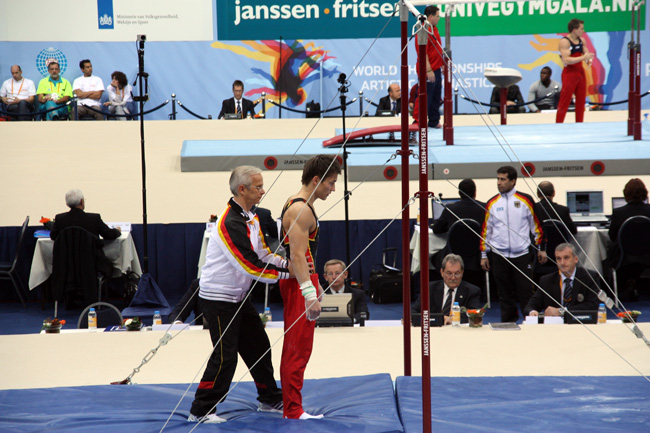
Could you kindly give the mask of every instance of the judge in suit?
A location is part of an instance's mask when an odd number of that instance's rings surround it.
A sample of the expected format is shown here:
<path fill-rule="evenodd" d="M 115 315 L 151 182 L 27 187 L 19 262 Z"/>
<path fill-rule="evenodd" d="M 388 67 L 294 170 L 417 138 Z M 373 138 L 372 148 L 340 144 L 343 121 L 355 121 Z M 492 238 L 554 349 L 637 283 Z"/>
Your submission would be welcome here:
<path fill-rule="evenodd" d="M 477 309 L 481 308 L 480 291 L 478 287 L 463 281 L 464 263 L 462 257 L 454 254 L 449 254 L 443 259 L 441 273 L 443 280 L 430 283 L 430 313 L 444 313 L 444 324 L 449 325 L 452 323 L 451 308 L 454 302 L 458 302 L 460 306 L 469 309 Z M 412 306 L 412 313 L 421 313 L 421 301 L 419 297 Z M 467 323 L 467 317 L 461 314 L 461 322 Z"/>
<path fill-rule="evenodd" d="M 648 198 L 648 192 L 642 180 L 637 178 L 634 178 L 627 182 L 623 191 L 627 204 L 623 206 L 613 210 L 609 231 L 609 236 L 612 242 L 609 249 L 608 255 L 608 259 L 611 266 L 616 266 L 620 258 L 620 248 L 618 244 L 618 234 L 624 222 L 628 219 L 634 216 L 645 216 L 650 217 L 650 204 L 646 203 Z M 617 270 L 617 284 L 621 299 L 624 301 L 634 301 L 638 300 L 638 294 L 635 285 L 643 271 L 647 266 L 637 260 L 636 262 L 624 262 L 621 267 Z"/>
<path fill-rule="evenodd" d="M 346 282 L 349 273 L 345 270 L 346 264 L 342 261 L 337 259 L 333 259 L 326 262 L 324 266 L 324 276 L 328 286 L 325 291 L 325 295 L 335 295 L 341 293 L 352 293 L 352 297 L 354 308 L 355 322 L 359 322 L 361 313 L 365 313 L 365 318 L 369 319 L 369 313 L 365 297 L 365 293 L 361 290 L 349 287 Z"/>
<path fill-rule="evenodd" d="M 395 83 L 391 83 L 388 88 L 388 95 L 381 98 L 378 104 L 376 115 L 380 115 L 380 111 L 386 111 L 391 110 L 396 114 L 400 114 L 401 110 L 400 106 L 401 104 L 401 90 L 399 84 Z"/>
<path fill-rule="evenodd" d="M 241 118 L 245 118 L 250 114 L 251 118 L 255 116 L 254 105 L 253 101 L 243 98 L 244 87 L 243 82 L 239 80 L 235 80 L 232 87 L 234 98 L 225 99 L 222 104 L 222 108 L 218 118 L 220 119 L 224 117 L 224 114 L 241 114 Z"/>
<path fill-rule="evenodd" d="M 572 221 L 568 207 L 555 203 L 553 200 L 555 192 L 552 182 L 544 181 L 540 183 L 539 182 L 537 195 L 540 201 L 534 205 L 534 212 L 540 222 L 549 219 L 561 220 L 571 234 L 576 235 L 577 233 L 577 229 L 574 222 Z"/>
<path fill-rule="evenodd" d="M 562 243 L 555 248 L 555 260 L 560 272 L 544 275 L 539 282 L 542 290 L 538 289 L 530 299 L 524 309 L 524 315 L 529 316 L 538 316 L 541 312 L 546 316 L 561 316 L 565 310 L 574 311 L 584 311 L 597 310 L 599 305 L 598 294 L 600 290 L 598 277 L 596 273 L 577 266 L 578 260 L 575 248 L 571 243 Z"/>
<path fill-rule="evenodd" d="M 70 209 L 70 211 L 56 215 L 50 235 L 51 239 L 55 240 L 62 230 L 72 226 L 84 228 L 96 236 L 101 236 L 103 239 L 110 240 L 118 238 L 121 234 L 121 228 L 112 229 L 103 222 L 99 214 L 85 212 L 85 200 L 82 191 L 74 189 L 67 192 L 65 198 L 66 204 Z"/>

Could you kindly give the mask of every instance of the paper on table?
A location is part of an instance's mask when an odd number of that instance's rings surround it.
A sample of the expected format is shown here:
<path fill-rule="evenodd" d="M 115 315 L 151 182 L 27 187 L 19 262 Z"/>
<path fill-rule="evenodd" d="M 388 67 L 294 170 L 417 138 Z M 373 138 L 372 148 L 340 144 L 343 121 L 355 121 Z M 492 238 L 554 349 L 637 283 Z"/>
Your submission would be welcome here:
<path fill-rule="evenodd" d="M 525 322 L 523 322 L 527 325 L 537 325 L 539 322 L 539 317 L 537 316 L 526 316 L 525 318 Z"/>
<path fill-rule="evenodd" d="M 564 324 L 564 320 L 563 317 L 557 316 L 545 316 L 544 319 L 544 324 L 552 324 L 550 325 L 559 324 Z"/>

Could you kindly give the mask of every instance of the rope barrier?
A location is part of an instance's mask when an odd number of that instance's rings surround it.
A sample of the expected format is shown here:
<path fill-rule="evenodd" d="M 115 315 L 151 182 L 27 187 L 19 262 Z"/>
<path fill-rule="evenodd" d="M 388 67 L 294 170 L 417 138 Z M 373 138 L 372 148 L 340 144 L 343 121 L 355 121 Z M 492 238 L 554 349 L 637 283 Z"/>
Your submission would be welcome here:
<path fill-rule="evenodd" d="M 156 107 L 150 110 L 145 111 L 141 113 L 135 113 L 122 115 L 118 114 L 112 114 L 101 111 L 86 105 L 83 106 L 95 112 L 111 117 L 120 117 L 131 118 L 143 115 L 149 114 L 158 110 L 170 102 L 167 100 Z"/>
<path fill-rule="evenodd" d="M 630 100 L 628 99 L 624 100 L 614 102 L 606 103 L 601 103 L 589 102 L 587 103 L 591 105 L 604 106 L 616 105 L 626 103 Z M 642 98 L 650 94 L 650 90 L 639 96 Z"/>
<path fill-rule="evenodd" d="M 556 92 L 551 92 L 544 96 L 538 98 L 532 101 L 511 105 L 507 105 L 506 109 L 507 108 L 512 107 L 519 107 L 531 104 L 534 104 L 552 95 Z M 484 103 L 479 101 L 473 100 L 466 96 L 461 94 L 460 97 L 472 103 L 496 108 L 500 108 L 500 104 L 494 104 Z"/>
<path fill-rule="evenodd" d="M 208 118 L 204 117 L 201 116 L 195 113 L 184 106 L 181 101 L 177 100 L 176 102 L 178 106 L 179 106 L 184 110 L 195 117 L 204 120 L 208 120 Z"/>
<path fill-rule="evenodd" d="M 2 110 L 0 110 L 0 114 L 2 114 L 14 117 L 18 117 L 29 116 L 33 117 L 39 115 L 46 114 L 50 112 L 58 110 L 62 108 L 70 105 L 74 103 L 72 99 L 67 102 L 63 104 L 58 105 L 52 108 L 45 110 L 34 112 L 27 114 L 19 114 L 11 112 L 7 112 Z"/>
<path fill-rule="evenodd" d="M 292 112 L 303 114 L 320 114 L 338 110 L 341 109 L 342 105 L 324 110 L 316 111 L 307 111 L 299 110 L 287 107 L 283 105 L 277 103 L 271 100 L 267 101 L 272 104 Z M 354 98 L 345 104 L 346 107 L 355 102 L 356 102 L 357 98 Z"/>

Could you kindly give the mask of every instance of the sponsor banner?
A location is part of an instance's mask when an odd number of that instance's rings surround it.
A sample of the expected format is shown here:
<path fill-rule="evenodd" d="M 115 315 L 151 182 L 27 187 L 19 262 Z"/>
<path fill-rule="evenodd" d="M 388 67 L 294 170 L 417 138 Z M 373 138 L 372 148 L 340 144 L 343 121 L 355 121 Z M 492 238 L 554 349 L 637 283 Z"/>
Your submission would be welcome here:
<path fill-rule="evenodd" d="M 296 2 L 292 0 L 220 0 L 216 2 L 219 40 L 296 39 L 310 38 L 329 39 L 399 37 L 399 11 L 394 14 L 395 1 L 377 0 L 314 0 L 303 2 Z M 451 17 L 452 34 L 456 36 L 509 35 L 540 33 L 562 33 L 567 31 L 567 22 L 573 18 L 584 19 L 586 31 L 624 31 L 630 29 L 630 12 L 635 0 L 537 0 L 522 2 L 484 3 L 464 4 L 442 9 Z M 443 35 L 445 24 L 442 19 L 438 26 Z M 408 27 L 415 23 L 415 18 L 411 16 Z M 645 29 L 645 19 L 641 26 Z"/>
<path fill-rule="evenodd" d="M 54 16 L 25 13 L 28 2 L 2 1 L 0 9 L 0 40 L 22 42 L 32 41 L 103 42 L 128 42 L 135 41 L 138 34 L 145 34 L 148 41 L 206 41 L 214 39 L 213 0 L 188 0 L 184 2 L 173 0 L 99 0 L 95 1 L 83 0 L 59 0 L 56 4 L 56 10 L 65 12 L 64 14 L 58 13 Z M 47 9 L 47 3 L 43 2 L 43 12 Z M 41 25 L 41 18 L 45 18 L 46 25 Z"/>

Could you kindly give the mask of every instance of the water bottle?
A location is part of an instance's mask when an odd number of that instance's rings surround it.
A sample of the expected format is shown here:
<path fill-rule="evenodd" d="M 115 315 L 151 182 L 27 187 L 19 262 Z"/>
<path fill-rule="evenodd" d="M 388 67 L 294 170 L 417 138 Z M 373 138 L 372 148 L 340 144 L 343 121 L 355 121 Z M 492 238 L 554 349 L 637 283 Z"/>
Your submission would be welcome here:
<path fill-rule="evenodd" d="M 264 311 L 265 316 L 267 317 L 267 321 L 272 321 L 272 315 L 271 311 L 269 307 L 266 307 Z"/>
<path fill-rule="evenodd" d="M 598 311 L 598 324 L 606 323 L 607 319 L 607 313 L 606 311 L 605 304 L 601 303 L 599 306 Z"/>
<path fill-rule="evenodd" d="M 95 310 L 95 308 L 90 308 L 88 314 L 88 327 L 89 331 L 96 331 L 97 329 L 97 314 Z"/>
<path fill-rule="evenodd" d="M 452 307 L 452 326 L 460 326 L 461 316 L 460 317 L 461 314 L 460 307 L 458 302 L 454 302 L 453 306 Z"/>
<path fill-rule="evenodd" d="M 162 320 L 161 315 L 159 311 L 155 311 L 153 317 L 153 325 L 162 325 Z"/>

